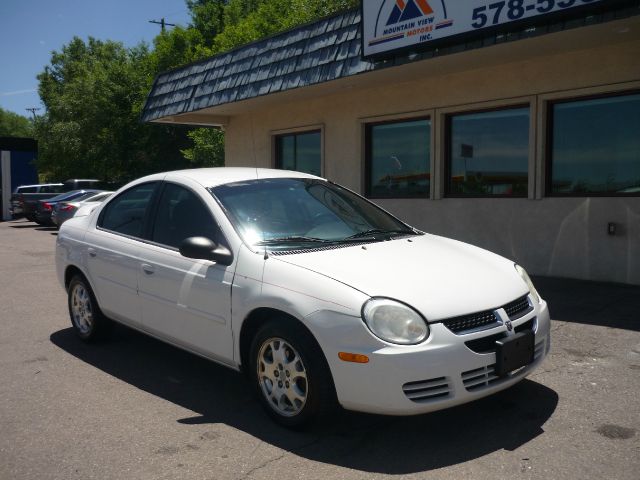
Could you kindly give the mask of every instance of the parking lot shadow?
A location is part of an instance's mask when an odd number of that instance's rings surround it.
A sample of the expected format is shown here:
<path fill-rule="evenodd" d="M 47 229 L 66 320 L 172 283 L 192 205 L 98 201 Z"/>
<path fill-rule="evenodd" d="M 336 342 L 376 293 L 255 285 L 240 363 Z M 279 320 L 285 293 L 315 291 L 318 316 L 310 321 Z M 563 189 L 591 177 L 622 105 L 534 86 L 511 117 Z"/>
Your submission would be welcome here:
<path fill-rule="evenodd" d="M 245 378 L 240 374 L 118 325 L 111 340 L 95 345 L 86 345 L 77 338 L 72 328 L 63 329 L 52 334 L 50 338 L 53 344 L 81 360 L 124 382 L 196 413 L 194 417 L 175 419 L 179 423 L 190 424 L 224 423 L 300 457 L 362 471 L 389 474 L 408 474 L 440 468 L 472 460 L 502 449 L 513 450 L 544 433 L 543 425 L 555 410 L 559 399 L 556 392 L 534 381 L 526 380 L 507 390 L 476 402 L 447 410 L 414 417 L 390 417 L 343 412 L 336 414 L 336 420 L 303 432 L 293 432 L 275 425 L 262 410 Z"/>
<path fill-rule="evenodd" d="M 40 227 L 41 226 L 36 223 L 21 223 L 19 224 L 12 224 L 11 223 L 10 228 L 19 229 L 23 229 L 27 228 L 36 229 Z"/>
<path fill-rule="evenodd" d="M 637 315 L 640 310 L 640 286 L 547 277 L 535 277 L 534 282 L 542 297 L 548 302 L 551 316 L 553 320 L 624 329 L 635 331 L 640 331 L 640 320 Z"/>

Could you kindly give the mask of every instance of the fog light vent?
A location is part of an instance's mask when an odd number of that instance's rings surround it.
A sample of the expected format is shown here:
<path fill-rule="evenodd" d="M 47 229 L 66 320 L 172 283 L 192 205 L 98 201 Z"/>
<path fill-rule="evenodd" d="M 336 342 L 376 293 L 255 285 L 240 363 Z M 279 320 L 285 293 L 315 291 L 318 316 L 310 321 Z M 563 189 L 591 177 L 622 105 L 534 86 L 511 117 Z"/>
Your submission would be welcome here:
<path fill-rule="evenodd" d="M 411 400 L 418 403 L 422 403 L 437 399 L 441 399 L 450 395 L 451 391 L 450 384 L 447 377 L 438 377 L 430 379 L 405 383 L 402 388 L 406 396 Z"/>

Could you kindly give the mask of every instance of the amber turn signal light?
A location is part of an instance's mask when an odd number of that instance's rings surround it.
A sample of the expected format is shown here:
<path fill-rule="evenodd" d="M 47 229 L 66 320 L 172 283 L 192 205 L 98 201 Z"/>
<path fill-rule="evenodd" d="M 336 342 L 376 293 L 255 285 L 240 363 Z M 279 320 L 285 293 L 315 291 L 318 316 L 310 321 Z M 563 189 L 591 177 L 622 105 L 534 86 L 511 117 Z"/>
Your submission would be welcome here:
<path fill-rule="evenodd" d="M 365 355 L 345 352 L 339 352 L 338 356 L 342 360 L 347 362 L 360 363 L 364 364 L 369 362 L 369 358 Z"/>

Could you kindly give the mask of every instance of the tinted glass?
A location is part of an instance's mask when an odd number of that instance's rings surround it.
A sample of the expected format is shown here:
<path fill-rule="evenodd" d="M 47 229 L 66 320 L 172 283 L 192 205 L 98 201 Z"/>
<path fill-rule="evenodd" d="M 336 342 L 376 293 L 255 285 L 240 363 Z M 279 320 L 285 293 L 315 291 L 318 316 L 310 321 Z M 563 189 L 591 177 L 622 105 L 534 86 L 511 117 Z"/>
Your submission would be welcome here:
<path fill-rule="evenodd" d="M 447 193 L 454 195 L 487 196 L 526 196 L 528 187 L 529 129 L 529 108 L 516 108 L 505 110 L 458 115 L 450 116 L 449 121 L 448 172 L 449 172 Z"/>
<path fill-rule="evenodd" d="M 60 193 L 64 192 L 64 186 L 62 185 L 45 185 L 40 187 L 40 193 Z"/>
<path fill-rule="evenodd" d="M 640 94 L 621 96 L 561 103 L 552 105 L 551 183 L 551 193 L 574 195 L 603 194 L 621 195 L 640 194 Z"/>
<path fill-rule="evenodd" d="M 38 187 L 19 187 L 16 189 L 16 193 L 24 193 L 22 194 L 31 193 L 36 193 Z"/>
<path fill-rule="evenodd" d="M 364 199 L 342 188 L 323 181 L 300 179 L 265 179 L 229 184 L 216 187 L 211 190 L 223 206 L 234 224 L 247 243 L 256 244 L 274 239 L 290 239 L 290 243 L 309 243 L 314 247 L 313 241 L 343 241 L 355 235 L 374 230 L 413 232 L 404 224 Z"/>
<path fill-rule="evenodd" d="M 178 249 L 184 239 L 196 236 L 203 236 L 219 243 L 218 229 L 208 208 L 196 195 L 189 190 L 178 185 L 166 183 L 159 200 L 152 237 L 152 241 Z"/>
<path fill-rule="evenodd" d="M 367 163 L 368 177 L 366 189 L 367 195 L 376 198 L 428 197 L 430 188 L 430 158 L 431 124 L 429 119 L 373 125 L 367 126 Z"/>
<path fill-rule="evenodd" d="M 141 237 L 145 214 L 150 202 L 156 183 L 147 183 L 132 187 L 119 195 L 108 204 L 102 212 L 99 219 L 98 226 L 102 228 L 126 235 L 137 237 Z"/>
<path fill-rule="evenodd" d="M 276 137 L 276 167 L 282 169 L 298 171 L 320 176 L 321 172 L 321 131 L 303 133 L 287 135 L 283 135 Z"/>

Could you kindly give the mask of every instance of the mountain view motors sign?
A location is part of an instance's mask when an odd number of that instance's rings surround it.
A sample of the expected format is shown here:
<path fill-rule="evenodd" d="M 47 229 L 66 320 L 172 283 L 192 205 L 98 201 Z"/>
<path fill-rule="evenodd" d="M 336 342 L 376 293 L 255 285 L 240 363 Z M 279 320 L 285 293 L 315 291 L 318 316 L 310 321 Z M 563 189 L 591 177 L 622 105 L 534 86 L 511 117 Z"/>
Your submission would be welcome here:
<path fill-rule="evenodd" d="M 602 2 L 605 0 L 423 0 L 362 0 L 364 57 L 366 57 L 430 42 L 448 37 L 560 11 Z"/>

